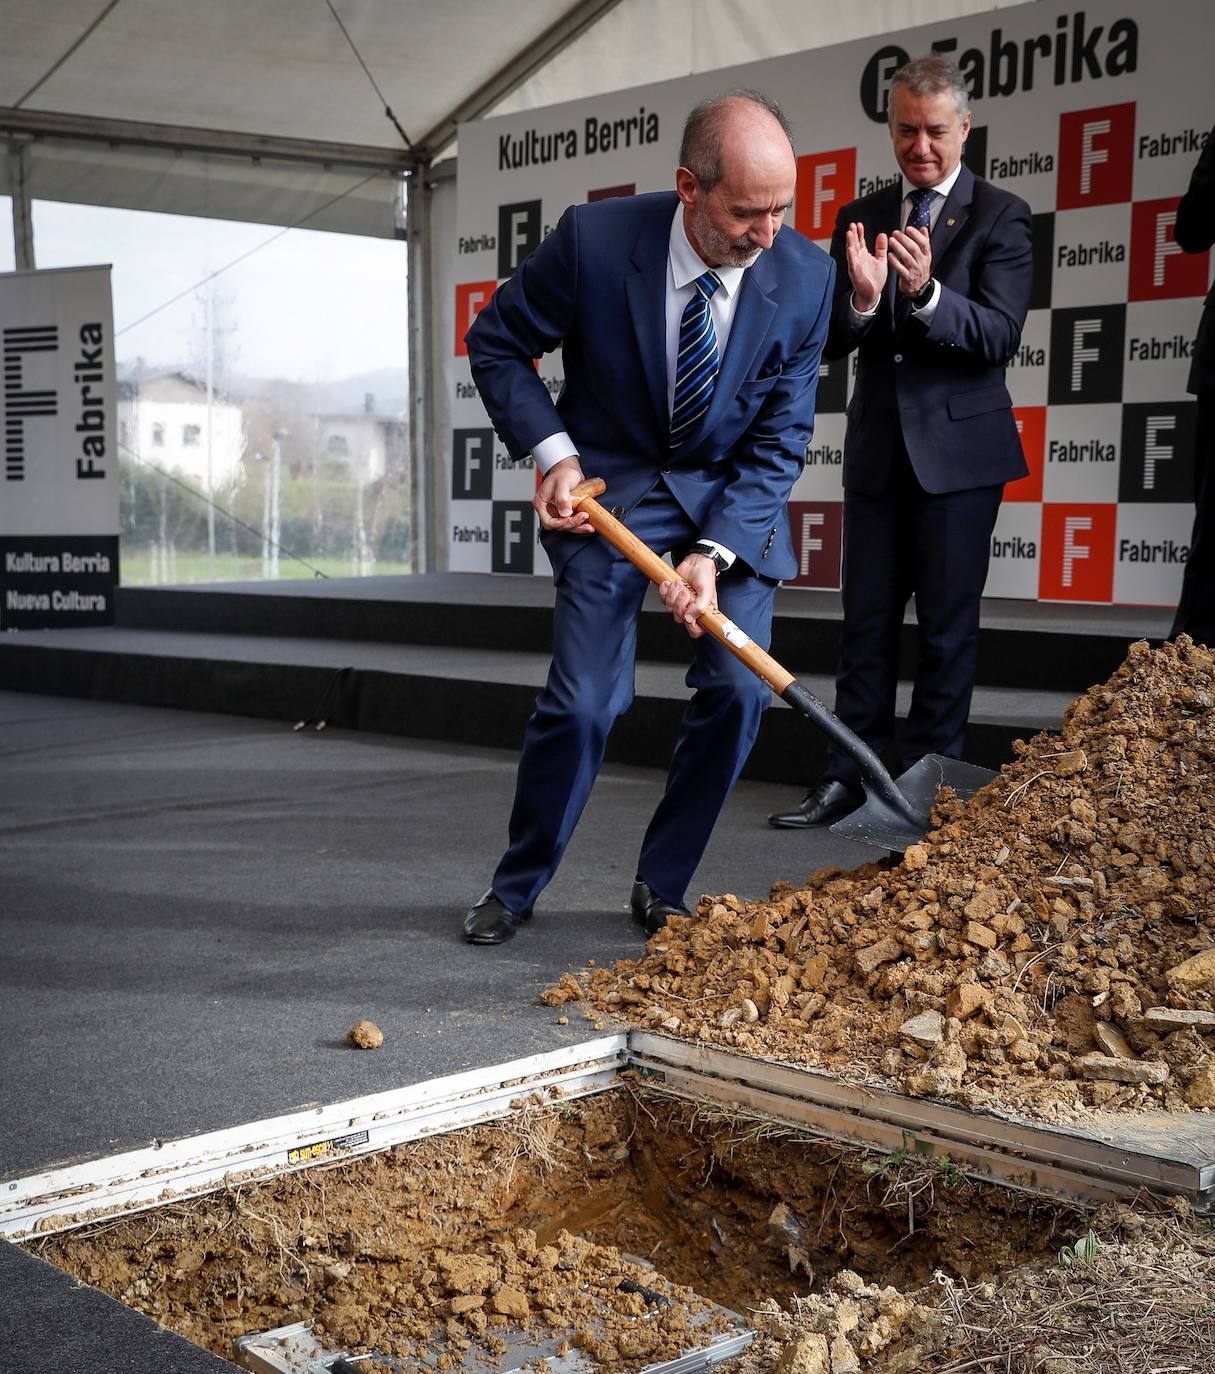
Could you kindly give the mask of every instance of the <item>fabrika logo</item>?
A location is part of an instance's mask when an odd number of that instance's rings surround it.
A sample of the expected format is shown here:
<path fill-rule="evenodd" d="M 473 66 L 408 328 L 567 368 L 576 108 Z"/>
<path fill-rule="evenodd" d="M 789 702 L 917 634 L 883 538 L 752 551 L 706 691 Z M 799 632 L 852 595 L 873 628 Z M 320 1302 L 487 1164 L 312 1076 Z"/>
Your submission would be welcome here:
<path fill-rule="evenodd" d="M 843 502 L 807 502 L 793 501 L 788 507 L 792 540 L 798 561 L 798 573 L 792 585 L 836 590 L 840 584 L 843 520 Z"/>
<path fill-rule="evenodd" d="M 1005 502 L 1040 502 L 1042 498 L 1045 450 L 1046 408 L 1042 406 L 1032 407 L 1014 407 L 1013 412 L 1014 419 L 1029 472 L 1024 478 L 1006 484 L 1004 494 Z"/>
<path fill-rule="evenodd" d="M 1049 404 L 1090 404 L 1119 402 L 1122 396 L 1124 343 L 1126 322 L 1126 305 L 1101 305 L 1052 310 L 1048 389 Z"/>
<path fill-rule="evenodd" d="M 511 277 L 525 259 L 540 243 L 542 236 L 542 204 L 540 200 L 500 205 L 498 220 L 498 274 L 500 279 Z"/>
<path fill-rule="evenodd" d="M 1124 503 L 1158 503 L 1189 504 L 1193 499 L 1193 463 L 1197 414 L 1197 401 L 1126 403 L 1122 409 L 1122 428 L 1118 499 Z"/>
<path fill-rule="evenodd" d="M 802 156 L 797 159 L 795 228 L 809 239 L 829 238 L 833 231 L 838 210 L 855 198 L 856 176 L 856 151 L 854 147 Z"/>
<path fill-rule="evenodd" d="M 1135 104 L 1129 103 L 1069 113 L 1060 115 L 1057 197 L 1057 209 L 1075 209 L 1126 202 L 1131 199 L 1133 185 Z"/>
<path fill-rule="evenodd" d="M 1113 554 L 1117 507 L 1112 504 L 1048 504 L 1043 509 L 1042 536 L 1042 555 L 1039 596 L 1043 600 L 1069 600 L 1102 603 L 1110 601 L 1113 587 Z"/>
<path fill-rule="evenodd" d="M 1132 209 L 1129 297 L 1131 301 L 1204 296 L 1207 288 L 1208 253 L 1185 255 L 1174 238 L 1178 196 L 1165 199 L 1136 203 Z"/>
<path fill-rule="evenodd" d="M 452 429 L 452 498 L 456 500 L 489 500 L 492 495 L 494 459 L 494 432 L 492 428 Z"/>
<path fill-rule="evenodd" d="M 530 503 L 495 501 L 492 508 L 492 534 L 491 571 L 495 573 L 510 573 L 531 574 L 534 566 L 535 526 L 535 511 Z"/>
<path fill-rule="evenodd" d="M 465 336 L 482 308 L 488 303 L 497 287 L 497 280 L 456 284 L 455 322 L 455 356 L 460 357 L 468 356 Z"/>

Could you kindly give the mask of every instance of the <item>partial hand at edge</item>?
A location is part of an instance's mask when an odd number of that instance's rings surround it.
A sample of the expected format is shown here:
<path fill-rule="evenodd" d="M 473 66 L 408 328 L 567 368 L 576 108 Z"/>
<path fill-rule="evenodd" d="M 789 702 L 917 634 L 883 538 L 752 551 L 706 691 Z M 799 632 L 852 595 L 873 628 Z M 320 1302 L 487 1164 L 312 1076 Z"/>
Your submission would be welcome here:
<path fill-rule="evenodd" d="M 542 527 L 549 530 L 586 535 L 594 534 L 586 511 L 573 509 L 570 494 L 577 485 L 585 480 L 577 457 L 571 456 L 553 465 L 544 476 L 532 501 Z M 551 502 L 558 513 L 555 517 L 548 508 Z"/>
<path fill-rule="evenodd" d="M 716 604 L 716 567 L 711 559 L 696 553 L 690 553 L 675 567 L 673 580 L 660 583 L 659 590 L 662 601 L 677 623 L 682 624 L 692 638 L 700 638 L 705 632 L 698 623 L 701 612 Z"/>

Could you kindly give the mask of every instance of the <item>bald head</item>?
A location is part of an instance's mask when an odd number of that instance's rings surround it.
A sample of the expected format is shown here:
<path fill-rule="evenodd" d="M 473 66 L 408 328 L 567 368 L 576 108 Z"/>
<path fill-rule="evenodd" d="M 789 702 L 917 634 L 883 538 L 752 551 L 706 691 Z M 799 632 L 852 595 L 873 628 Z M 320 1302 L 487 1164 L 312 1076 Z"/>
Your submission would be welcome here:
<path fill-rule="evenodd" d="M 707 195 L 722 177 L 725 144 L 742 133 L 744 137 L 784 147 L 792 158 L 792 132 L 787 119 L 777 103 L 761 92 L 751 89 L 737 89 L 701 102 L 689 113 L 684 127 L 679 158 L 681 166 L 693 172 Z"/>
<path fill-rule="evenodd" d="M 685 229 L 693 247 L 708 265 L 745 267 L 772 244 L 793 198 L 797 172 L 788 123 L 776 104 L 756 91 L 735 91 L 695 107 L 685 126 L 675 186 L 684 205 Z"/>

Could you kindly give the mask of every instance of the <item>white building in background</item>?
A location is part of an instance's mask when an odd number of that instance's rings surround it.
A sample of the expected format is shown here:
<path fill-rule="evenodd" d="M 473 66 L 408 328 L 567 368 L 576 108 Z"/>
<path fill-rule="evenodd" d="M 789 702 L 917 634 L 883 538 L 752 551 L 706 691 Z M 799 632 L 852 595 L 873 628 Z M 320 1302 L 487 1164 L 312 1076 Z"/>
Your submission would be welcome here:
<path fill-rule="evenodd" d="M 400 417 L 373 414 L 374 398 L 369 395 L 362 413 L 326 413 L 314 415 L 317 452 L 320 457 L 345 463 L 356 482 L 363 484 L 377 481 L 391 470 L 400 476 L 405 470 L 408 435 L 408 422 Z"/>
<path fill-rule="evenodd" d="M 120 383 L 118 390 L 118 431 L 120 446 L 139 459 L 184 477 L 201 490 L 218 490 L 240 477 L 247 440 L 241 406 L 215 391 L 208 408 L 205 386 L 181 372 L 146 373 L 133 380 Z"/>

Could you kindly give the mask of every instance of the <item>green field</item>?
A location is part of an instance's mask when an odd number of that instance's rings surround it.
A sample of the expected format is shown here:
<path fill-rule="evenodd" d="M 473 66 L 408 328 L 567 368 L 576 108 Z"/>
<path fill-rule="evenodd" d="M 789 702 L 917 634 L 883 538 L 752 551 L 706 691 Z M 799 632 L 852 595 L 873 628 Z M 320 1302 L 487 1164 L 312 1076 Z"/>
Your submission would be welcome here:
<path fill-rule="evenodd" d="M 261 557 L 240 557 L 229 554 L 217 554 L 213 560 L 204 552 L 183 552 L 176 555 L 170 566 L 169 575 L 153 577 L 151 554 L 147 548 L 129 550 L 124 547 L 120 554 L 120 583 L 126 586 L 196 583 L 218 581 L 259 581 L 263 578 Z M 279 580 L 310 578 L 315 576 L 314 568 L 327 577 L 349 577 L 357 575 L 350 559 L 309 558 L 306 564 L 280 555 Z M 373 575 L 381 576 L 410 574 L 412 570 L 408 564 L 397 562 L 376 562 Z"/>

